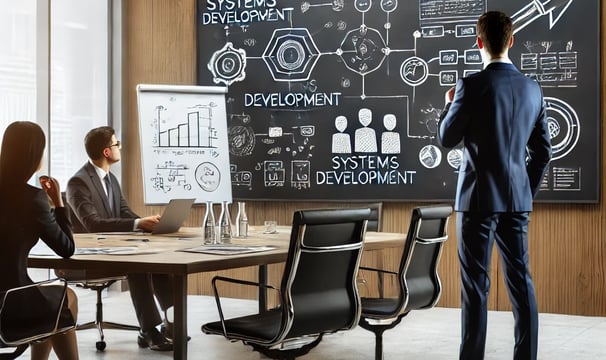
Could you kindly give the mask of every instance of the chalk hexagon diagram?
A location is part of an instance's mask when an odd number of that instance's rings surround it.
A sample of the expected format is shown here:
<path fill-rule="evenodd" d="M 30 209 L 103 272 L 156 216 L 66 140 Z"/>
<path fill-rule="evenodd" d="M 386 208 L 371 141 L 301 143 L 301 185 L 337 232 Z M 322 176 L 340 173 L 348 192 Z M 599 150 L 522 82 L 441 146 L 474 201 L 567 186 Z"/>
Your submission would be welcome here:
<path fill-rule="evenodd" d="M 269 69 L 272 76 L 275 81 L 304 81 L 308 80 L 320 54 L 308 30 L 304 28 L 284 28 L 274 30 L 271 38 L 262 56 L 263 60 Z"/>

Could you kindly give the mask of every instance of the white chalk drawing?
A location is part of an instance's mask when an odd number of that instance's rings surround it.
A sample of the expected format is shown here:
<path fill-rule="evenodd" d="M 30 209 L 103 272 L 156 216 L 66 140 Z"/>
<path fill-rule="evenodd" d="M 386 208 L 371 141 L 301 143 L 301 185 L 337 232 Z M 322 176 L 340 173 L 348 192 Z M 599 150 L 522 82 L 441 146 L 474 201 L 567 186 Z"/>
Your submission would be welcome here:
<path fill-rule="evenodd" d="M 564 191 L 568 192 L 569 191 L 577 192 L 581 191 L 582 169 L 578 167 L 567 167 L 553 166 L 550 173 L 551 179 L 551 186 L 552 190 L 560 192 Z"/>
<path fill-rule="evenodd" d="M 308 189 L 311 185 L 311 175 L 310 162 L 307 160 L 293 160 L 291 163 L 291 187 L 298 189 Z"/>
<path fill-rule="evenodd" d="M 275 81 L 301 81 L 308 80 L 313 69 L 320 55 L 318 50 L 308 30 L 304 28 L 291 28 L 287 29 L 278 29 L 274 30 L 273 34 L 262 56 L 262 58 Z"/>
<path fill-rule="evenodd" d="M 383 124 L 386 130 L 382 133 L 381 138 L 381 154 L 399 154 L 401 151 L 400 134 L 394 131 L 397 124 L 397 120 L 395 114 L 385 114 L 383 118 Z"/>
<path fill-rule="evenodd" d="M 282 161 L 265 161 L 263 164 L 265 187 L 284 187 L 286 179 L 285 174 L 285 169 Z"/>
<path fill-rule="evenodd" d="M 355 139 L 354 137 L 355 145 L 355 152 L 366 153 L 375 153 L 378 151 L 376 133 L 374 129 L 369 127 L 372 121 L 372 110 L 365 108 L 361 108 L 358 113 L 358 119 L 362 127 L 355 130 Z"/>
<path fill-rule="evenodd" d="M 246 156 L 252 154 L 255 146 L 255 135 L 253 130 L 250 126 L 236 125 L 234 126 L 229 126 L 228 133 L 229 149 L 230 153 L 236 156 Z"/>
<path fill-rule="evenodd" d="M 440 165 L 442 157 L 442 152 L 437 146 L 433 145 L 427 145 L 423 146 L 419 152 L 419 160 L 421 164 L 425 167 L 430 169 L 435 168 Z"/>
<path fill-rule="evenodd" d="M 543 88 L 550 87 L 577 87 L 578 75 L 578 53 L 573 50 L 573 42 L 569 41 L 564 44 L 560 42 L 556 43 L 552 41 L 532 42 L 527 41 L 524 45 L 528 52 L 521 54 L 520 64 L 520 70 L 528 76 L 537 80 Z M 559 52 L 556 48 L 560 48 Z"/>
<path fill-rule="evenodd" d="M 362 13 L 368 12 L 370 9 L 372 5 L 372 0 L 354 0 L 354 6 L 356 10 Z"/>
<path fill-rule="evenodd" d="M 346 31 L 347 24 L 339 19 L 338 28 L 344 32 L 342 40 L 336 49 L 320 51 L 310 30 L 304 27 L 274 28 L 261 56 L 250 56 L 245 49 L 237 49 L 228 41 L 212 55 L 207 66 L 212 73 L 215 82 L 230 85 L 246 78 L 245 71 L 248 62 L 262 60 L 271 76 L 277 82 L 296 82 L 309 80 L 320 57 L 337 55 L 345 67 L 362 79 L 361 99 L 381 94 L 367 94 L 365 77 L 382 68 L 387 58 L 393 53 L 410 53 L 410 57 L 400 63 L 400 76 L 404 84 L 413 88 L 423 85 L 429 77 L 438 76 L 440 86 L 446 87 L 453 86 L 459 78 L 481 70 L 482 61 L 478 48 L 438 50 L 439 55 L 433 58 L 425 59 L 417 55 L 418 48 L 403 49 L 391 48 L 389 44 L 390 28 L 390 15 L 398 9 L 399 0 L 379 0 L 377 9 L 372 0 L 355 0 L 353 6 L 362 16 L 360 25 Z M 427 38 L 451 36 L 458 38 L 476 38 L 475 24 L 477 17 L 487 10 L 486 0 L 458 0 L 447 2 L 438 2 L 431 0 L 419 0 L 419 30 L 412 35 L 416 38 Z M 559 0 L 529 0 L 529 4 L 513 15 L 517 23 L 516 31 L 520 31 L 541 16 L 550 16 L 550 28 L 560 20 L 572 2 Z M 558 58 L 565 72 L 563 76 L 576 77 L 576 54 L 563 52 Z M 301 4 L 302 14 L 317 8 L 330 7 L 336 14 L 343 10 L 344 0 L 313 4 L 306 1 Z M 386 15 L 383 27 L 373 27 L 366 23 L 365 15 L 378 9 Z M 471 67 L 462 70 L 450 69 L 431 70 L 430 65 L 437 60 L 441 67 L 455 66 L 461 63 Z M 342 78 L 342 86 L 347 89 L 352 79 Z M 252 47 L 259 39 L 248 38 L 246 44 Z M 229 38 L 230 29 L 226 26 L 225 37 Z M 325 27 L 337 26 L 330 22 L 326 22 Z M 278 5 L 266 6 L 277 10 Z"/>
<path fill-rule="evenodd" d="M 576 111 L 567 103 L 560 99 L 551 97 L 545 97 L 546 109 L 547 110 L 548 124 L 552 145 L 552 160 L 562 159 L 574 149 L 580 137 L 580 122 Z"/>
<path fill-rule="evenodd" d="M 243 80 L 246 76 L 245 70 L 246 66 L 246 51 L 243 49 L 234 49 L 232 42 L 227 42 L 224 47 L 213 54 L 208 64 L 208 68 L 213 74 L 214 82 L 217 84 L 222 84 L 229 85 L 235 82 Z"/>
<path fill-rule="evenodd" d="M 332 153 L 348 154 L 352 152 L 350 135 L 344 132 L 347 128 L 347 118 L 344 116 L 338 116 L 335 120 L 335 127 L 339 132 L 332 135 Z"/>
<path fill-rule="evenodd" d="M 370 74 L 380 68 L 386 56 L 385 51 L 386 43 L 381 33 L 375 29 L 363 25 L 358 28 L 348 32 L 336 52 L 343 60 L 343 64 L 352 71 L 363 76 Z"/>
<path fill-rule="evenodd" d="M 463 151 L 458 148 L 454 148 L 456 149 L 451 149 L 447 154 L 447 161 L 450 166 L 455 169 L 459 169 L 460 166 L 462 162 L 463 156 Z"/>
<path fill-rule="evenodd" d="M 553 28 L 556 23 L 560 20 L 566 11 L 573 2 L 573 0 L 529 0 L 527 5 L 522 8 L 511 16 L 514 27 L 514 34 L 520 31 L 533 22 L 544 16 L 549 16 L 549 29 Z"/>
<path fill-rule="evenodd" d="M 436 31 L 438 27 L 446 28 L 447 24 L 475 23 L 480 15 L 486 10 L 486 0 L 470 0 L 448 1 L 419 0 L 419 17 L 421 28 L 423 32 L 431 33 L 435 36 Z"/>
<path fill-rule="evenodd" d="M 293 158 L 305 154 L 309 158 L 313 156 L 314 145 L 310 143 L 310 139 L 315 136 L 315 125 L 302 125 L 293 127 L 288 131 L 284 131 L 283 127 L 274 126 L 268 127 L 266 132 L 254 134 L 256 138 L 260 138 L 259 142 L 268 146 L 267 155 L 278 155 L 284 152 L 289 153 Z"/>
<path fill-rule="evenodd" d="M 236 164 L 230 164 L 230 170 L 232 185 L 234 186 L 247 187 L 252 190 L 252 172 L 245 170 L 239 171 Z"/>
<path fill-rule="evenodd" d="M 312 159 L 318 142 L 314 121 L 334 122 L 334 130 L 321 138 L 332 143 L 320 145 L 339 157 L 354 157 L 359 154 L 402 155 L 412 140 L 418 148 L 418 162 L 426 169 L 435 169 L 442 164 L 442 151 L 436 144 L 438 122 L 443 105 L 442 96 L 425 100 L 430 87 L 437 85 L 445 91 L 460 79 L 483 70 L 482 56 L 475 43 L 477 17 L 489 9 L 488 0 L 454 0 L 450 1 L 418 0 L 418 24 L 413 24 L 411 33 L 396 32 L 392 23 L 403 6 L 402 0 L 323 0 L 302 2 L 291 8 L 279 3 L 259 2 L 256 6 L 268 13 L 274 12 L 285 18 L 268 17 L 262 25 L 268 27 L 259 33 L 250 30 L 257 23 L 229 20 L 215 38 L 223 36 L 206 65 L 215 83 L 238 88 L 251 74 L 247 67 L 255 66 L 254 80 L 265 70 L 267 80 L 257 93 L 244 93 L 244 109 L 236 107 L 228 116 L 228 151 L 244 168 L 246 159 L 261 155 L 253 161 L 253 171 L 230 169 L 233 186 L 252 189 L 253 178 L 263 177 L 264 187 L 285 187 L 304 190 L 313 186 Z M 543 41 L 539 39 L 515 45 L 523 49 L 516 60 L 521 71 L 545 88 L 578 88 L 581 58 L 571 39 Z M 580 121 L 573 106 L 560 98 L 545 97 L 555 160 L 565 157 L 575 148 L 580 136 Z M 529 0 L 511 14 L 516 35 L 541 19 L 551 30 L 563 19 L 575 0 Z M 196 137 L 186 139 L 178 136 L 190 123 L 181 122 L 158 130 L 158 147 L 167 146 L 174 147 L 175 141 L 187 149 L 197 140 L 198 147 L 213 154 L 215 141 L 213 123 L 205 121 L 212 108 L 202 106 L 195 109 L 191 118 L 205 123 Z M 325 90 L 324 74 L 318 67 L 327 64 L 340 68 L 331 90 Z M 458 170 L 463 154 L 459 148 L 446 152 L 446 166 Z M 378 75 L 399 81 L 401 88 L 390 86 L 388 90 L 375 80 Z M 308 29 L 299 17 L 317 16 L 323 20 Z M 233 39 L 236 31 L 249 34 L 238 42 Z M 349 111 L 339 111 L 344 103 L 357 105 Z M 295 114 L 286 122 L 279 116 L 281 112 Z M 332 108 L 331 116 L 322 116 L 322 108 Z M 443 49 L 444 39 L 452 40 L 452 46 Z M 410 46 L 403 45 L 402 37 L 410 37 Z M 344 16 L 345 11 L 353 11 L 355 16 Z M 393 103 L 384 110 L 382 101 Z M 373 113 L 378 121 L 373 122 Z"/>
<path fill-rule="evenodd" d="M 426 62 L 422 59 L 418 57 L 414 56 L 405 60 L 402 64 L 400 70 L 400 75 L 405 83 L 411 86 L 417 86 L 422 84 L 426 80 L 429 75 L 428 66 Z"/>

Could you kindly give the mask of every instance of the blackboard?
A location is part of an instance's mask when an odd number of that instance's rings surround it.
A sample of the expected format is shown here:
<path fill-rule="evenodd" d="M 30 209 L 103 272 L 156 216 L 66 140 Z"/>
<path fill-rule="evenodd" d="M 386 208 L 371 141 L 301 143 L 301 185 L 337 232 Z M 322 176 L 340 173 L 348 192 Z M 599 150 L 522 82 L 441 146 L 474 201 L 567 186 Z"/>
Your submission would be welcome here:
<path fill-rule="evenodd" d="M 225 87 L 213 86 L 196 86 L 145 84 L 139 84 L 137 88 L 138 114 L 142 160 L 142 169 L 144 200 L 145 204 L 167 204 L 171 199 L 186 198 L 195 198 L 196 203 L 212 202 L 219 203 L 224 201 L 231 202 L 232 194 L 225 103 Z"/>
<path fill-rule="evenodd" d="M 226 101 L 233 198 L 244 199 L 309 200 L 391 200 L 440 201 L 453 199 L 461 150 L 441 148 L 436 139 L 437 122 L 444 103 L 444 92 L 460 78 L 483 68 L 475 42 L 477 17 L 487 10 L 501 10 L 510 15 L 515 23 L 515 42 L 509 56 L 521 71 L 541 84 L 546 99 L 554 156 L 536 200 L 551 202 L 597 202 L 599 197 L 600 169 L 600 133 L 599 2 L 586 0 L 471 0 L 435 1 L 359 0 L 355 1 L 199 0 L 197 4 L 197 72 L 199 85 L 219 85 L 228 87 Z"/>

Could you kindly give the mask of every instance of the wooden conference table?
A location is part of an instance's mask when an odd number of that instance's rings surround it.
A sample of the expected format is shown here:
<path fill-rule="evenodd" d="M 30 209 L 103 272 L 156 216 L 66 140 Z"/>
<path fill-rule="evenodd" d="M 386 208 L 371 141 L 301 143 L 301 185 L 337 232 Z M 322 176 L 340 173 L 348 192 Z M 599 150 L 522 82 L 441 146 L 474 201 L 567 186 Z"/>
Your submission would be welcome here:
<path fill-rule="evenodd" d="M 233 255 L 220 255 L 186 252 L 182 250 L 202 245 L 200 228 L 181 228 L 178 233 L 167 235 L 133 234 L 124 233 L 74 234 L 78 254 L 69 259 L 63 259 L 51 256 L 30 255 L 28 266 L 35 268 L 75 269 L 82 270 L 94 278 L 96 274 L 102 273 L 106 276 L 133 273 L 156 273 L 172 275 L 174 284 L 174 359 L 187 359 L 187 296 L 188 292 L 187 278 L 188 274 L 252 266 L 259 266 L 259 282 L 266 281 L 266 265 L 276 263 L 285 262 L 290 238 L 290 227 L 278 226 L 276 234 L 264 234 L 259 230 L 251 227 L 248 238 L 242 239 L 234 238 L 231 244 L 250 245 L 269 245 L 276 246 L 273 250 Z M 406 235 L 398 233 L 366 232 L 365 250 L 374 250 L 402 246 Z M 106 248 L 122 250 L 114 253 L 103 253 Z M 265 298 L 260 294 L 260 307 L 265 308 Z M 80 254 L 89 250 L 100 253 Z"/>

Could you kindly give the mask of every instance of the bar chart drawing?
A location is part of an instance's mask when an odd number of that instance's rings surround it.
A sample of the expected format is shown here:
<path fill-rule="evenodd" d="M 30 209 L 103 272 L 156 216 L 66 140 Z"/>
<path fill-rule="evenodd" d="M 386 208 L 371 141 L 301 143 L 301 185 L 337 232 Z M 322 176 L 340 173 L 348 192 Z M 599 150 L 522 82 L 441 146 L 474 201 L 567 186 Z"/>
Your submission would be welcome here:
<path fill-rule="evenodd" d="M 144 195 L 146 204 L 165 204 L 176 198 L 196 198 L 196 203 L 232 201 L 226 105 L 225 98 L 226 89 L 221 87 L 168 85 L 141 84 L 137 87 L 138 101 L 140 138 L 142 161 Z"/>
<path fill-rule="evenodd" d="M 213 109 L 217 104 L 211 103 L 207 105 L 197 105 L 187 110 L 185 121 L 174 126 L 164 129 L 162 127 L 162 113 L 158 109 L 157 136 L 157 142 L 155 146 L 162 148 L 166 147 L 189 148 L 216 148 L 217 140 L 217 130 L 213 125 Z"/>

